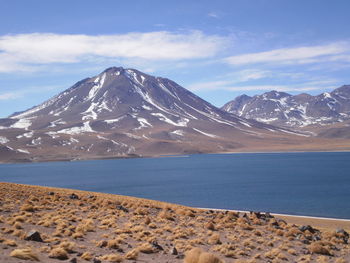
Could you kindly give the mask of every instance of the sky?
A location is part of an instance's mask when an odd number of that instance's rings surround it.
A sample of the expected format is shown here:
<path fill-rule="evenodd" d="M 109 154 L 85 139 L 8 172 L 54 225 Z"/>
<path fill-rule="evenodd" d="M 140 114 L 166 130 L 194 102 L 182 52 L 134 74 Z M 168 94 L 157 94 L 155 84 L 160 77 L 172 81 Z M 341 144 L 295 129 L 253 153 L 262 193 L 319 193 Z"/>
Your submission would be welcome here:
<path fill-rule="evenodd" d="M 14 112 L 24 110 L 38 104 L 63 91 L 82 79 L 94 76 L 111 66 L 121 66 L 125 68 L 134 68 L 151 75 L 169 78 L 218 107 L 242 94 L 254 95 L 273 90 L 283 91 L 292 94 L 307 93 L 316 95 L 350 83 L 350 35 L 349 22 L 350 0 L 195 0 L 135 0 L 131 1 L 107 0 L 52 0 L 0 0 L 0 118 L 8 116 Z"/>

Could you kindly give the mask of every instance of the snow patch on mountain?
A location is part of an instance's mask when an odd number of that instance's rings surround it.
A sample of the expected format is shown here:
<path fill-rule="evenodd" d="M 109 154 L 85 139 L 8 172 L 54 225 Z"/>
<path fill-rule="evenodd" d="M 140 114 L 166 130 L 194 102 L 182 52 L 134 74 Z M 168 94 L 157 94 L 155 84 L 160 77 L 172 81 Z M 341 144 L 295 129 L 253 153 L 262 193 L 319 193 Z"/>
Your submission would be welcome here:
<path fill-rule="evenodd" d="M 28 130 L 28 129 L 32 124 L 31 120 L 23 118 L 24 119 L 18 119 L 18 121 L 9 127 L 12 128 L 16 128 Z"/>
<path fill-rule="evenodd" d="M 103 87 L 106 77 L 106 73 L 103 73 L 102 77 L 97 77 L 94 81 L 95 85 L 91 88 L 88 95 L 87 100 L 91 100 L 95 97 L 99 90 Z"/>
<path fill-rule="evenodd" d="M 151 115 L 158 117 L 158 119 L 162 121 L 170 124 L 176 126 L 187 127 L 187 123 L 189 122 L 189 119 L 183 118 L 181 118 L 179 122 L 175 122 L 172 120 L 166 117 L 164 114 L 160 113 L 151 113 Z"/>
<path fill-rule="evenodd" d="M 9 142 L 10 140 L 3 136 L 0 136 L 0 142 L 1 144 L 5 144 Z"/>
<path fill-rule="evenodd" d="M 122 116 L 118 118 L 114 119 L 104 120 L 104 122 L 107 122 L 105 123 L 110 124 L 118 122 L 126 117 L 125 115 L 123 116 Z"/>
<path fill-rule="evenodd" d="M 79 134 L 89 132 L 96 132 L 91 128 L 89 120 L 83 123 L 83 126 L 78 126 L 65 129 L 64 129 L 57 131 L 57 133 L 68 134 L 72 135 L 77 134 Z"/>
<path fill-rule="evenodd" d="M 174 130 L 176 131 L 172 131 L 171 133 L 176 135 L 183 136 L 184 136 L 185 132 L 182 130 Z"/>
<path fill-rule="evenodd" d="M 219 138 L 219 136 L 204 132 L 198 129 L 194 128 L 191 128 L 194 130 L 199 133 L 212 138 Z"/>
<path fill-rule="evenodd" d="M 29 131 L 31 132 L 24 133 L 21 135 L 16 136 L 16 138 L 20 139 L 21 138 L 25 137 L 26 138 L 31 138 L 33 135 L 33 131 Z"/>
<path fill-rule="evenodd" d="M 17 149 L 17 151 L 21 153 L 29 154 L 31 153 L 27 150 L 21 149 Z"/>

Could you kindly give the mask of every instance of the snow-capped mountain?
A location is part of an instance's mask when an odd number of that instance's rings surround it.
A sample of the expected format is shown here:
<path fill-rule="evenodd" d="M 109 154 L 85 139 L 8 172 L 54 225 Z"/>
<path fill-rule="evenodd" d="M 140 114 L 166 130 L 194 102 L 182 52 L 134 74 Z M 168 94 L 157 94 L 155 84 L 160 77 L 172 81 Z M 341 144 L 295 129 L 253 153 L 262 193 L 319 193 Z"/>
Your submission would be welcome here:
<path fill-rule="evenodd" d="M 40 160 L 46 160 L 119 157 L 132 156 L 150 156 L 166 154 L 178 154 L 200 152 L 217 152 L 234 151 L 251 146 L 255 147 L 267 143 L 279 143 L 288 136 L 303 137 L 303 134 L 242 118 L 230 113 L 220 110 L 169 79 L 151 76 L 134 69 L 126 69 L 119 67 L 112 67 L 93 77 L 78 82 L 70 88 L 45 102 L 28 110 L 14 114 L 0 121 L 0 160 L 26 159 L 31 161 Z"/>
<path fill-rule="evenodd" d="M 293 96 L 284 92 L 271 91 L 261 95 L 257 95 L 252 97 L 245 95 L 240 96 L 229 102 L 222 107 L 222 110 L 229 112 L 248 119 L 253 119 L 257 121 L 280 126 L 291 127 L 304 127 L 310 125 L 324 125 L 344 121 L 350 119 L 350 85 L 345 85 L 329 93 L 325 92 L 317 96 L 312 96 L 305 93 Z"/>

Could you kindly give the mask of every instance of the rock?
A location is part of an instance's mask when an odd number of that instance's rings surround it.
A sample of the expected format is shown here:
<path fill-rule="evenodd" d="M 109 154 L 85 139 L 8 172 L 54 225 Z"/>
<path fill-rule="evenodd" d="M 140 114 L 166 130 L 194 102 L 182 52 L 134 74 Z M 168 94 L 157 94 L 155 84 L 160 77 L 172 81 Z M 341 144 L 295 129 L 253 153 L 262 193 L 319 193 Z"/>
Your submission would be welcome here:
<path fill-rule="evenodd" d="M 52 195 L 51 196 L 55 194 L 54 192 L 49 192 L 48 195 Z"/>
<path fill-rule="evenodd" d="M 287 225 L 287 222 L 286 221 L 282 219 L 278 219 L 278 222 L 283 224 Z"/>
<path fill-rule="evenodd" d="M 77 195 L 74 193 L 73 193 L 68 197 L 71 199 L 79 199 L 78 195 Z"/>
<path fill-rule="evenodd" d="M 73 258 L 68 262 L 73 263 L 77 263 L 77 259 L 75 258 Z"/>
<path fill-rule="evenodd" d="M 267 218 L 274 218 L 274 216 L 273 216 L 268 212 L 266 212 L 265 215 Z"/>
<path fill-rule="evenodd" d="M 100 260 L 96 258 L 94 258 L 93 261 L 93 263 L 101 263 L 101 260 Z"/>
<path fill-rule="evenodd" d="M 320 241 L 321 239 L 321 237 L 317 235 L 314 235 L 312 238 L 313 241 Z"/>
<path fill-rule="evenodd" d="M 276 220 L 272 222 L 271 225 L 275 227 L 279 227 L 279 224 Z"/>
<path fill-rule="evenodd" d="M 347 232 L 343 229 L 338 228 L 336 231 L 337 234 L 341 235 L 341 237 L 343 240 L 344 244 L 348 244 L 349 237 L 349 233 Z"/>
<path fill-rule="evenodd" d="M 309 225 L 306 226 L 301 226 L 300 225 L 299 230 L 303 232 L 308 231 L 313 234 L 317 232 L 318 232 L 320 231 L 314 228 Z"/>
<path fill-rule="evenodd" d="M 178 251 L 177 251 L 176 247 L 173 247 L 171 251 L 171 254 L 174 255 L 178 255 Z"/>
<path fill-rule="evenodd" d="M 125 212 L 127 213 L 130 211 L 128 209 L 121 205 L 117 205 L 116 207 L 117 209 Z"/>
<path fill-rule="evenodd" d="M 164 250 L 163 247 L 158 244 L 157 241 L 153 241 L 152 244 L 153 247 L 159 250 Z"/>
<path fill-rule="evenodd" d="M 344 236 L 349 236 L 349 233 L 344 230 L 345 229 L 339 228 L 337 230 L 336 228 L 336 233 L 346 235 Z"/>
<path fill-rule="evenodd" d="M 35 230 L 33 230 L 29 232 L 25 238 L 25 240 L 30 241 L 43 242 L 43 241 L 39 232 Z"/>

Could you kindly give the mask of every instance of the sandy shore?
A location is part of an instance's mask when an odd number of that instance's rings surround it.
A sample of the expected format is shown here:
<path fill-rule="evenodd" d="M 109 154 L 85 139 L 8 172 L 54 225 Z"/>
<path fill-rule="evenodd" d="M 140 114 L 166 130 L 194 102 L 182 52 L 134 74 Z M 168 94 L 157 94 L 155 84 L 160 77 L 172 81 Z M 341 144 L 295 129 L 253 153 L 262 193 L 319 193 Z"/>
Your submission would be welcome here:
<path fill-rule="evenodd" d="M 131 197 L 66 189 L 33 186 L 8 183 L 0 183 L 0 262 L 13 263 L 28 260 L 47 262 L 164 262 L 206 263 L 235 262 L 239 263 L 248 262 L 330 262 L 339 263 L 350 262 L 350 248 L 347 243 L 350 221 L 346 220 L 329 219 L 283 215 L 271 215 L 263 213 L 252 213 L 222 210 L 192 208 L 179 205 Z M 337 232 L 337 228 L 344 228 Z"/>
<path fill-rule="evenodd" d="M 306 216 L 298 215 L 281 214 L 275 213 L 271 213 L 271 215 L 284 220 L 291 224 L 304 225 L 311 225 L 318 228 L 325 230 L 327 230 L 346 229 L 349 233 L 350 231 L 350 219 L 329 218 L 321 217 Z M 206 208 L 197 208 L 200 209 L 204 210 L 227 211 L 231 211 L 243 213 L 249 213 L 249 211 L 239 210 L 228 210 L 224 209 Z"/>

